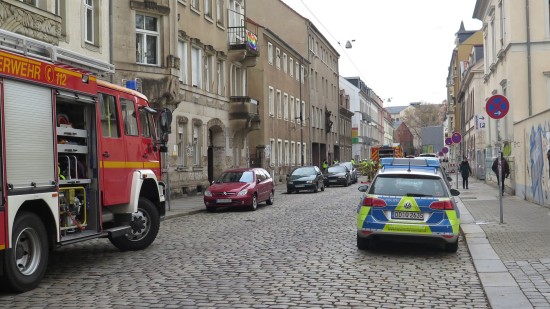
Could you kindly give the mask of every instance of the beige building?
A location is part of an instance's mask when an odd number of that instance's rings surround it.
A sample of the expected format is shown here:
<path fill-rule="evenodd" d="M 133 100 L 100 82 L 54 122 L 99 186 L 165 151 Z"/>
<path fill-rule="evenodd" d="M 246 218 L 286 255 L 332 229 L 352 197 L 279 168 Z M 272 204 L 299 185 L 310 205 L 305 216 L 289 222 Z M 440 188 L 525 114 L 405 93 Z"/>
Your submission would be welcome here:
<path fill-rule="evenodd" d="M 307 80 L 302 69 L 307 66 L 304 57 L 290 46 L 278 35 L 262 25 L 258 25 L 259 48 L 262 52 L 257 64 L 248 76 L 248 80 L 251 96 L 259 98 L 259 113 L 261 121 L 259 130 L 251 132 L 249 136 L 249 144 L 251 148 L 252 164 L 263 167 L 273 175 L 276 181 L 283 181 L 285 175 L 289 173 L 293 167 L 310 164 L 307 142 L 309 138 L 309 132 L 304 123 L 306 102 L 305 97 L 308 87 Z"/>
<path fill-rule="evenodd" d="M 487 172 L 487 168 L 490 170 L 492 162 L 487 160 L 487 142 L 492 133 L 486 125 L 488 117 L 485 110 L 484 89 L 484 65 L 483 56 L 484 54 L 482 45 L 475 45 L 471 47 L 468 60 L 464 61 L 461 67 L 461 79 L 460 88 L 457 94 L 458 99 L 463 109 L 464 120 L 463 133 L 463 153 L 469 160 L 472 167 L 473 176 L 479 179 L 486 179 L 487 174 L 490 179 L 492 174 Z"/>
<path fill-rule="evenodd" d="M 451 138 L 453 133 L 457 132 L 463 137 L 459 144 L 445 145 L 449 148 L 448 157 L 450 164 L 459 164 L 464 156 L 468 156 L 468 148 L 467 143 L 471 143 L 464 138 L 469 132 L 466 124 L 472 120 L 473 114 L 473 109 L 468 110 L 464 107 L 469 103 L 465 101 L 466 93 L 460 94 L 461 89 L 466 90 L 463 86 L 465 76 L 463 73 L 468 67 L 468 61 L 473 47 L 482 45 L 483 39 L 483 32 L 478 30 L 474 31 L 470 30 L 465 30 L 463 22 L 455 35 L 455 47 L 452 54 L 448 70 L 447 83 L 447 111 L 445 127 L 445 138 Z M 470 160 L 477 160 L 470 156 Z M 470 100 L 470 95 L 468 94 L 468 100 Z M 475 151 L 470 154 L 475 154 Z"/>
<path fill-rule="evenodd" d="M 113 58 L 117 68 L 115 78 L 116 82 L 136 81 L 138 87 L 156 107 L 165 107 L 173 110 L 173 121 L 166 167 L 173 195 L 201 191 L 224 170 L 231 167 L 248 166 L 249 150 L 246 135 L 259 124 L 257 100 L 248 96 L 247 74 L 249 67 L 254 66 L 260 51 L 256 48 L 256 34 L 247 28 L 244 0 L 215 1 L 211 0 L 160 0 L 155 2 L 139 1 L 113 1 L 113 40 L 116 44 Z"/>
<path fill-rule="evenodd" d="M 488 162 L 502 151 L 511 166 L 511 180 L 506 181 L 507 191 L 513 192 L 520 197 L 541 204 L 549 204 L 548 193 L 550 189 L 548 151 L 550 147 L 550 84 L 550 17 L 548 13 L 550 9 L 548 1 L 532 1 L 528 4 L 517 1 L 477 0 L 474 10 L 473 16 L 483 22 L 484 48 L 485 52 L 484 79 L 484 97 L 485 101 L 495 94 L 505 95 L 510 103 L 508 114 L 499 120 L 489 119 L 487 125 L 490 132 L 487 151 Z"/>
<path fill-rule="evenodd" d="M 0 29 L 15 33 L 29 38 L 60 47 L 64 51 L 56 53 L 49 51 L 39 56 L 53 57 L 53 60 L 85 69 L 99 76 L 108 79 L 114 71 L 111 60 L 109 34 L 109 11 L 108 2 L 95 0 L 79 1 L 61 1 L 47 0 L 43 1 L 31 0 L 22 1 L 14 0 L 0 0 Z M 11 39 L 5 39 L 4 44 Z"/>
<path fill-rule="evenodd" d="M 338 136 L 339 88 L 338 61 L 339 55 L 336 51 L 311 22 L 300 15 L 280 0 L 255 0 L 248 3 L 247 14 L 252 20 L 261 21 L 262 25 L 278 35 L 282 41 L 287 42 L 300 55 L 307 55 L 302 63 L 295 65 L 294 74 L 302 74 L 308 81 L 303 85 L 308 84 L 307 91 L 304 92 L 305 110 L 304 122 L 309 132 L 304 151 L 306 155 L 305 163 L 320 166 L 323 160 L 331 161 L 335 159 L 342 160 Z M 310 64 L 306 67 L 303 63 Z"/>

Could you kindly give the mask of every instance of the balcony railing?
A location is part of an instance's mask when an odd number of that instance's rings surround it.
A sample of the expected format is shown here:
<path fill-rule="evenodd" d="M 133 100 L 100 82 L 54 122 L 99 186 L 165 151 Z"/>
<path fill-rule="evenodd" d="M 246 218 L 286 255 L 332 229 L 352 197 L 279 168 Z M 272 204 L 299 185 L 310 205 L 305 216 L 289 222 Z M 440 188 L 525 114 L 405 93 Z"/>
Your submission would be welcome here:
<path fill-rule="evenodd" d="M 236 27 L 227 27 L 229 50 L 246 50 L 251 52 L 255 55 L 259 55 L 259 51 L 257 43 L 257 35 L 243 26 Z"/>

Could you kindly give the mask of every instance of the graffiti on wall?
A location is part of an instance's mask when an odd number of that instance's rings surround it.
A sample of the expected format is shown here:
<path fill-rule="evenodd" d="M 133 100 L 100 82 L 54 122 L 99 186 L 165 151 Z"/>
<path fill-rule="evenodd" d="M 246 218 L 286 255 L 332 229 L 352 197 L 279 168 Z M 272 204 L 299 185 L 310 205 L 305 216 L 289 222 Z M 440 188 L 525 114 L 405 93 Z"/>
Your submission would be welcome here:
<path fill-rule="evenodd" d="M 529 161 L 530 165 L 531 187 L 533 202 L 540 204 L 544 204 L 543 176 L 544 166 L 544 160 L 546 156 L 546 146 L 548 143 L 546 140 L 546 130 L 540 125 L 537 127 L 531 127 Z"/>

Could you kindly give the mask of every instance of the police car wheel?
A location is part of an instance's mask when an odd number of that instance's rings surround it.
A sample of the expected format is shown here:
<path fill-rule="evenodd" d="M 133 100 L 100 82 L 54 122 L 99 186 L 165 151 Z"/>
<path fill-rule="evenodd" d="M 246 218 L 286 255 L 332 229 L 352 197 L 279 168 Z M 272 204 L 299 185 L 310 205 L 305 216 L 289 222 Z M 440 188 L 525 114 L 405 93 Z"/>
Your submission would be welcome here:
<path fill-rule="evenodd" d="M 369 250 L 371 246 L 371 241 L 370 239 L 366 239 L 359 236 L 357 236 L 357 248 L 360 250 Z"/>
<path fill-rule="evenodd" d="M 458 238 L 455 242 L 451 243 L 446 243 L 445 246 L 445 251 L 448 252 L 453 253 L 457 252 L 458 248 Z"/>

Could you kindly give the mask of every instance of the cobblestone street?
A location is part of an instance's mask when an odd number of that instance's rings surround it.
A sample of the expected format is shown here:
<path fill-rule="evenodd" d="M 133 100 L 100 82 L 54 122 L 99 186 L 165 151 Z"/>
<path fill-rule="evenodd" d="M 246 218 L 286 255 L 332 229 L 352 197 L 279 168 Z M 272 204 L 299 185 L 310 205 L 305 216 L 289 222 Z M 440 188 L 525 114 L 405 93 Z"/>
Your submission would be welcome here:
<path fill-rule="evenodd" d="M 316 194 L 310 193 L 288 194 L 277 191 L 274 206 L 262 206 L 255 212 L 236 210 L 220 210 L 213 213 L 204 212 L 163 221 L 157 240 L 147 250 L 140 252 L 119 252 L 105 239 L 68 246 L 54 252 L 45 278 L 37 289 L 23 294 L 0 294 L 0 307 L 20 308 L 308 308 L 488 308 L 489 306 L 466 245 L 462 239 L 457 254 L 444 253 L 439 247 L 412 244 L 378 243 L 372 251 L 358 251 L 356 247 L 355 212 L 359 197 L 356 184 L 350 187 L 332 187 Z"/>

